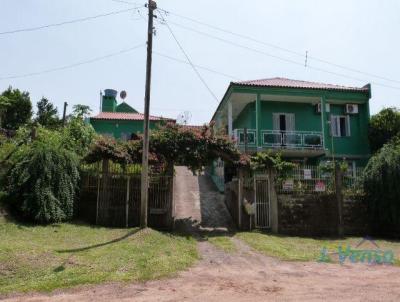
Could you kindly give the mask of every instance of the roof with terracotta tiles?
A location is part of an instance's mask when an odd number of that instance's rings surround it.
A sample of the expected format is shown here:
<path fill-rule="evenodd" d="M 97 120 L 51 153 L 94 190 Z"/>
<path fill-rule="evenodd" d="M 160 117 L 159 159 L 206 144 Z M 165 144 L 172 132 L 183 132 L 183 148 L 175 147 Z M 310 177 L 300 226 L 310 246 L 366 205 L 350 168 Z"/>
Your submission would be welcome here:
<path fill-rule="evenodd" d="M 247 81 L 233 82 L 231 83 L 235 85 L 250 86 L 266 87 L 293 88 L 312 89 L 321 90 L 329 90 L 350 91 L 365 91 L 365 92 L 369 91 L 369 84 L 362 87 L 351 87 L 338 85 L 313 82 L 298 80 L 286 79 L 288 78 L 275 77 L 277 78 L 264 79 Z"/>
<path fill-rule="evenodd" d="M 144 120 L 144 115 L 141 113 L 130 113 L 110 112 L 102 112 L 97 115 L 93 117 L 91 117 L 91 119 L 98 120 L 120 120 L 139 121 Z M 150 116 L 149 119 L 151 121 L 158 121 L 165 120 L 174 121 L 173 119 L 160 117 L 152 116 Z"/>

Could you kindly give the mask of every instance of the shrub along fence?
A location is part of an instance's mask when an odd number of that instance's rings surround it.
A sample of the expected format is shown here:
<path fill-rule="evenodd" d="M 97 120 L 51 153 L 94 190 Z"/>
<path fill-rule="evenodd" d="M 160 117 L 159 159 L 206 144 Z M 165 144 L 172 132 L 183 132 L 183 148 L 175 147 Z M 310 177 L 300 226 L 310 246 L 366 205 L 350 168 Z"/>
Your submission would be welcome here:
<path fill-rule="evenodd" d="M 296 235 L 309 235 L 314 236 L 325 235 L 364 234 L 367 230 L 367 207 L 362 197 L 363 193 L 360 185 L 361 169 L 354 171 L 343 171 L 338 168 L 334 171 L 329 171 L 319 166 L 298 166 L 285 175 L 275 173 L 272 169 L 264 171 L 238 171 L 238 177 L 225 185 L 226 204 L 234 220 L 240 229 L 266 228 L 278 233 Z"/>
<path fill-rule="evenodd" d="M 141 182 L 141 169 L 140 165 L 129 165 L 123 166 L 107 161 L 104 162 L 81 166 L 81 186 L 80 199 L 77 205 L 77 209 L 78 217 L 94 224 L 113 227 L 131 227 L 138 226 L 140 222 Z M 149 175 L 149 192 L 148 219 L 150 227 L 162 229 L 170 229 L 173 225 L 173 171 L 159 172 L 154 172 Z"/>

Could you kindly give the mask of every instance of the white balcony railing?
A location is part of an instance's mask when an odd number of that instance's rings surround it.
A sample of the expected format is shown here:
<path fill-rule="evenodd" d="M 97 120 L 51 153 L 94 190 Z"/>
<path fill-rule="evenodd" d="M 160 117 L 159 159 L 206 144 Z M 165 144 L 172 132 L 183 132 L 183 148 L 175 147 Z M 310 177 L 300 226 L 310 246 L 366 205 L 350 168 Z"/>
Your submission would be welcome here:
<path fill-rule="evenodd" d="M 269 130 L 261 130 L 261 142 L 258 146 L 263 147 L 277 148 L 294 149 L 323 149 L 323 137 L 322 132 L 314 131 L 291 131 Z M 253 129 L 247 129 L 247 145 L 250 147 L 257 146 L 257 135 L 257 130 Z M 244 129 L 235 129 L 234 134 L 238 145 L 241 146 L 245 145 L 245 133 Z"/>

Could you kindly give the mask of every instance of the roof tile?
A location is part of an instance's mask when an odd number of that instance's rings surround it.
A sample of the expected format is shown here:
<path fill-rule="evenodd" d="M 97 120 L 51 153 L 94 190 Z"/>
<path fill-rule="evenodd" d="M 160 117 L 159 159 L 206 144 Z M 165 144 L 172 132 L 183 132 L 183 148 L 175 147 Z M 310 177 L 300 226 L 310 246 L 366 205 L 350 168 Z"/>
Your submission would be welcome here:
<path fill-rule="evenodd" d="M 351 91 L 369 91 L 369 86 L 359 87 L 350 87 L 338 85 L 329 84 L 314 82 L 295 80 L 285 78 L 275 77 L 277 78 L 264 79 L 248 81 L 232 82 L 233 84 L 247 86 L 256 86 L 273 87 L 296 88 L 310 89 L 325 90 L 330 90 Z"/>
<path fill-rule="evenodd" d="M 98 120 L 124 120 L 139 121 L 144 120 L 144 115 L 141 113 L 130 113 L 110 112 L 102 112 L 97 115 L 93 117 L 91 117 L 91 119 Z M 156 121 L 167 120 L 174 121 L 173 119 L 160 117 L 152 116 L 150 116 L 149 119 L 151 121 Z"/>

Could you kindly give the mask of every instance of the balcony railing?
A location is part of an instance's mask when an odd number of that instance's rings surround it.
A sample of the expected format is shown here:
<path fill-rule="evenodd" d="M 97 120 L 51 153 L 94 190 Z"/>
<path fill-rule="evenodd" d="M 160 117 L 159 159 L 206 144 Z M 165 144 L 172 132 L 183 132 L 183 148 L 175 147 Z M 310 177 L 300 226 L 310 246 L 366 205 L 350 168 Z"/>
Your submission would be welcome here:
<path fill-rule="evenodd" d="M 261 130 L 261 144 L 257 145 L 257 130 L 253 129 L 247 129 L 247 145 L 250 147 L 254 147 L 256 146 L 273 148 L 296 149 L 323 149 L 323 137 L 322 132 L 312 131 L 291 131 L 269 130 Z M 244 129 L 235 129 L 234 133 L 238 146 L 245 146 L 245 140 Z"/>

